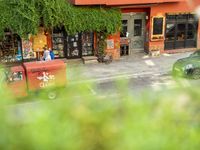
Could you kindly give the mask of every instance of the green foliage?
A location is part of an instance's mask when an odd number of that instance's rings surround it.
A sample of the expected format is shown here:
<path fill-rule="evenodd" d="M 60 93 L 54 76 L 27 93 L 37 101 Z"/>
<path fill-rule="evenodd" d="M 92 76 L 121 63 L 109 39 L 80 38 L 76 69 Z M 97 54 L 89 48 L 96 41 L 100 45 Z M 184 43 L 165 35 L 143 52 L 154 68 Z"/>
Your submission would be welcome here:
<path fill-rule="evenodd" d="M 60 95 L 56 101 L 38 101 L 34 103 L 24 103 L 19 104 L 12 95 L 8 93 L 5 87 L 0 90 L 0 141 L 0 149 L 4 150 L 15 149 L 41 150 L 45 149 L 52 150 L 58 149 L 81 150 L 120 150 L 124 149 L 129 150 L 137 149 L 141 150 L 158 149 L 174 150 L 178 149 L 193 150 L 199 149 L 200 145 L 200 116 L 199 110 L 200 106 L 199 98 L 200 99 L 199 87 L 189 88 L 179 88 L 157 93 L 146 92 L 140 97 L 135 97 L 127 88 L 127 83 L 116 83 L 116 96 L 104 93 L 100 95 L 95 95 L 89 90 L 95 88 L 89 84 L 70 84 L 64 89 L 59 89 Z M 40 94 L 35 97 L 30 97 L 33 99 L 43 99 L 42 94 Z"/>
<path fill-rule="evenodd" d="M 101 31 L 103 32 L 97 32 L 97 40 L 98 38 L 97 42 L 98 54 L 100 56 L 104 55 L 104 51 L 106 47 L 106 39 L 108 35 L 105 31 Z"/>
<path fill-rule="evenodd" d="M 71 5 L 68 1 L 64 0 L 4 0 L 0 0 L 0 35 L 4 34 L 3 33 L 4 29 L 9 29 L 14 32 L 18 34 L 22 37 L 26 37 L 28 33 L 36 34 L 40 25 L 42 25 L 47 29 L 55 27 L 60 27 L 64 26 L 66 31 L 71 34 L 78 32 L 87 31 L 104 31 L 108 33 L 114 33 L 121 24 L 121 17 L 119 9 L 110 8 L 90 7 L 79 7 Z"/>

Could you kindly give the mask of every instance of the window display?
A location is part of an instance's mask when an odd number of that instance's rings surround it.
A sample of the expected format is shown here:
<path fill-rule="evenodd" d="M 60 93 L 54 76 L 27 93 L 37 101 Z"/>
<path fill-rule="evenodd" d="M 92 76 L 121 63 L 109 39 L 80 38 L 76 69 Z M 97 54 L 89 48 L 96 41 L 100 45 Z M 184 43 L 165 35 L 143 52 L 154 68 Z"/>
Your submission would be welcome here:
<path fill-rule="evenodd" d="M 52 48 L 55 55 L 55 59 L 56 58 L 64 57 L 64 36 L 63 32 L 58 30 L 54 30 L 52 36 L 52 40 L 53 48 Z"/>
<path fill-rule="evenodd" d="M 55 28 L 52 34 L 52 49 L 55 55 L 55 58 L 65 57 L 71 59 L 76 58 L 80 58 L 83 56 L 92 56 L 94 53 L 94 44 L 93 46 L 94 40 L 94 34 L 93 32 L 89 32 L 75 33 L 74 35 L 70 35 L 65 32 L 64 29 L 61 29 Z"/>
<path fill-rule="evenodd" d="M 19 36 L 15 35 L 17 34 L 13 34 L 10 32 L 6 32 L 4 37 L 0 42 L 0 62 L 5 63 L 10 63 L 15 62 L 22 61 L 21 45 L 21 41 L 19 37 Z"/>
<path fill-rule="evenodd" d="M 80 33 L 76 33 L 76 34 L 72 36 L 73 35 L 69 35 L 66 37 L 67 41 L 67 58 L 80 58 L 81 56 L 81 35 Z"/>
<path fill-rule="evenodd" d="M 93 55 L 93 37 L 94 39 L 93 34 L 92 32 L 84 32 L 86 33 L 82 33 L 82 56 L 89 56 Z"/>

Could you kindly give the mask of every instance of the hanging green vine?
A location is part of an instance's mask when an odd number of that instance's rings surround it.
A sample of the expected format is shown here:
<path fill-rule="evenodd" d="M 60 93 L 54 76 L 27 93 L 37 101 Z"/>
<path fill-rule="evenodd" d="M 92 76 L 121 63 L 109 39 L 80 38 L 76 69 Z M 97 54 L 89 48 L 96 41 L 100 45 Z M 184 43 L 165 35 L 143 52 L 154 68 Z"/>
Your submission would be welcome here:
<path fill-rule="evenodd" d="M 115 32 L 121 24 L 121 14 L 119 9 L 113 8 L 88 7 L 80 7 L 71 5 L 68 1 L 64 0 L 0 0 L 0 34 L 1 36 L 6 28 L 16 33 L 22 37 L 26 37 L 29 34 L 36 34 L 39 26 L 43 25 L 47 29 L 55 27 L 60 27 L 64 26 L 65 29 L 68 33 L 73 34 L 77 32 L 88 31 L 98 31 L 96 32 L 104 31 L 109 34 Z"/>

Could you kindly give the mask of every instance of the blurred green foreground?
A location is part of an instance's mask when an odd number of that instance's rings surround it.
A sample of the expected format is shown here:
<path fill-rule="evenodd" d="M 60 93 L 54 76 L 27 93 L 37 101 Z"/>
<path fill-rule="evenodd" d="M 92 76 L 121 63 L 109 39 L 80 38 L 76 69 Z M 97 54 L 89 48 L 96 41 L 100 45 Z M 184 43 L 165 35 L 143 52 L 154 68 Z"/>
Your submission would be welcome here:
<path fill-rule="evenodd" d="M 160 92 L 145 92 L 139 97 L 135 97 L 126 88 L 126 84 L 122 83 L 117 83 L 118 96 L 102 95 L 97 95 L 89 93 L 88 88 L 89 84 L 68 85 L 65 89 L 59 89 L 60 94 L 57 100 L 52 101 L 48 100 L 42 100 L 42 94 L 30 96 L 28 98 L 36 101 L 21 103 L 2 85 L 0 91 L 0 150 L 166 150 L 196 150 L 200 149 L 200 87 L 186 88 L 176 88 L 172 90 L 167 90 Z"/>

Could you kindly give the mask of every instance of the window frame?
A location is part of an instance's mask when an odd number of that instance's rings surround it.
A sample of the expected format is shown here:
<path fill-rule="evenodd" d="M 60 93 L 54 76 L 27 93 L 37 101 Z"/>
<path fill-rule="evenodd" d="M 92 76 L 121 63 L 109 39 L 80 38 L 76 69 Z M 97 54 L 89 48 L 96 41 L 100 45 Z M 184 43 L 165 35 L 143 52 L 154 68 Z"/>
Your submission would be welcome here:
<path fill-rule="evenodd" d="M 165 36 L 164 37 L 165 29 L 165 16 L 159 15 L 161 16 L 153 16 L 151 20 L 151 41 L 153 41 L 164 40 Z M 153 33 L 154 29 L 154 19 L 158 19 L 157 18 L 161 19 L 160 18 L 162 19 L 162 33 L 160 34 L 155 34 Z"/>

